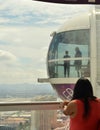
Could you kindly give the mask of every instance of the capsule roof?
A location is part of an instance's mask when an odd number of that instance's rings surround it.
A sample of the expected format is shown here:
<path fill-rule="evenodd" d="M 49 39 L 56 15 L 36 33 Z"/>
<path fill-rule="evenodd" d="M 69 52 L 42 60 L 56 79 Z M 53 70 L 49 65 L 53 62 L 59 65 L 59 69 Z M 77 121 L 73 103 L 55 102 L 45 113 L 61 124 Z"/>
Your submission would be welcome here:
<path fill-rule="evenodd" d="M 86 14 L 83 14 L 75 16 L 72 18 L 66 21 L 64 25 L 62 26 L 61 27 L 57 32 L 57 33 L 67 31 L 73 30 L 86 29 L 90 28 L 90 14 L 88 13 L 84 13 Z"/>

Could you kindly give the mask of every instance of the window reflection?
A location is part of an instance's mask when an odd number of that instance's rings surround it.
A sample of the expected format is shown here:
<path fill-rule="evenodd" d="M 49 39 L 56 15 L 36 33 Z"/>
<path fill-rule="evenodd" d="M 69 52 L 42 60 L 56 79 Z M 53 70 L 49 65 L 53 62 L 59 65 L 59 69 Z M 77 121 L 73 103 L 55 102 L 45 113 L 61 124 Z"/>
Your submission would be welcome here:
<path fill-rule="evenodd" d="M 63 32 L 59 33 L 54 36 L 50 45 L 50 47 L 48 53 L 48 73 L 50 77 L 73 77 L 90 76 L 90 52 L 89 29 L 84 29 L 80 30 L 76 30 Z M 66 57 L 65 55 L 66 51 L 68 53 Z"/>

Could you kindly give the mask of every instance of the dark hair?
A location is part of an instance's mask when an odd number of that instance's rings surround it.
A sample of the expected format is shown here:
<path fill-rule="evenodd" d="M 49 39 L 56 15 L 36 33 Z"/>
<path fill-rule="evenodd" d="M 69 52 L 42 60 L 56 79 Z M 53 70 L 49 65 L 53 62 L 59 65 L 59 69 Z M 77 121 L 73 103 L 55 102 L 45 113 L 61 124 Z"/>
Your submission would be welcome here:
<path fill-rule="evenodd" d="M 83 116 L 86 117 L 88 116 L 90 109 L 89 100 L 95 100 L 96 98 L 93 94 L 93 89 L 92 85 L 88 79 L 84 78 L 80 78 L 76 83 L 74 88 L 74 92 L 73 95 L 72 100 L 77 99 L 82 100 L 84 103 L 84 112 Z"/>
<path fill-rule="evenodd" d="M 66 54 L 68 54 L 68 51 L 65 51 Z"/>

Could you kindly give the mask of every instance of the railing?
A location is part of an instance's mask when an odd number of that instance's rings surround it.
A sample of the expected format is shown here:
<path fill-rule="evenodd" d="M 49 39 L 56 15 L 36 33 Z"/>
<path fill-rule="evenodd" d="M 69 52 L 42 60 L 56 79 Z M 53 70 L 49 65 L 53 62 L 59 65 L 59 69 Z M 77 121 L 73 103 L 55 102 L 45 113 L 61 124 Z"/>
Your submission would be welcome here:
<path fill-rule="evenodd" d="M 70 58 L 54 59 L 50 59 L 48 62 L 48 69 L 49 77 L 52 78 L 66 78 L 66 77 L 70 78 L 85 77 L 90 77 L 90 58 L 88 57 L 82 57 L 80 58 Z M 67 70 L 65 65 L 64 67 L 64 63 L 65 61 L 69 61 L 70 63 L 68 66 Z M 75 62 L 77 63 L 75 64 L 74 65 L 75 61 L 82 61 L 78 63 L 79 62 Z"/>
<path fill-rule="evenodd" d="M 20 102 L 8 103 L 0 103 L 0 111 L 10 111 L 25 110 L 56 110 L 61 109 L 61 102 L 53 102 L 55 101 L 51 102 L 52 101 L 48 102 L 47 101 L 43 102 L 42 101 L 40 102 L 22 102 L 18 103 Z"/>
<path fill-rule="evenodd" d="M 61 102 L 52 101 L 52 102 L 47 101 L 45 102 L 23 102 L 5 103 L 0 103 L 0 130 L 68 130 L 69 125 L 69 121 L 68 117 L 67 117 L 62 113 L 61 108 Z"/>

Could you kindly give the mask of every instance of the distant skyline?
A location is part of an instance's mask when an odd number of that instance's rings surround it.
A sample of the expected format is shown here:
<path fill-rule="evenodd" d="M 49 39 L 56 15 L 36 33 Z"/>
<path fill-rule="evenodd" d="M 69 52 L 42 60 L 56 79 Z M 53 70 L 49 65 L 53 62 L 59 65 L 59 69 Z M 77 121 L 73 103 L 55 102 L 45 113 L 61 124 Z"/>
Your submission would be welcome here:
<path fill-rule="evenodd" d="M 74 5 L 56 4 L 40 2 L 29 0 L 0 0 L 0 84 L 7 83 L 5 84 L 32 83 L 37 83 L 37 78 L 45 78 L 47 77 L 46 66 L 46 61 L 47 51 L 51 40 L 50 33 L 51 33 L 56 30 L 67 20 L 81 12 L 88 12 L 91 8 L 93 6 L 83 5 Z"/>

